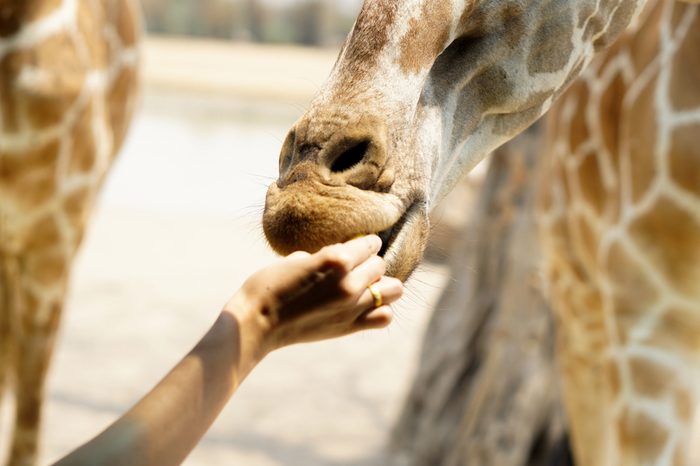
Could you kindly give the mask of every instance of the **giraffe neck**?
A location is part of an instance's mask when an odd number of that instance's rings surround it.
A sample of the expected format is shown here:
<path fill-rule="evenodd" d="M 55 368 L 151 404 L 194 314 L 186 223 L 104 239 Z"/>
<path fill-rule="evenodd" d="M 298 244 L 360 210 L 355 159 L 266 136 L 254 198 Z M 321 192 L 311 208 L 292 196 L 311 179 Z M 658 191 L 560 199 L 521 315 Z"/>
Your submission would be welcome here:
<path fill-rule="evenodd" d="M 428 131 L 442 135 L 431 152 L 435 153 L 430 189 L 434 203 L 442 199 L 452 188 L 458 179 L 499 146 L 521 132 L 549 109 L 552 103 L 582 72 L 597 52 L 612 43 L 632 21 L 643 5 L 643 1 L 602 2 L 597 8 L 594 2 L 579 1 L 575 2 L 531 2 L 522 8 L 515 2 L 507 2 L 499 8 L 491 8 L 491 2 L 484 2 L 472 12 L 465 31 L 436 61 L 427 79 L 419 106 L 432 116 L 430 124 L 421 123 Z M 459 77 L 455 76 L 454 69 L 460 70 Z"/>
<path fill-rule="evenodd" d="M 657 55 L 647 69 L 638 70 L 636 79 L 628 85 L 626 99 L 631 102 L 645 84 L 653 89 L 653 100 L 648 101 L 656 120 L 651 151 L 648 155 L 636 149 L 625 149 L 623 155 L 649 161 L 655 171 L 645 192 L 632 187 L 623 197 L 625 216 L 612 230 L 622 233 L 618 237 L 613 233 L 604 236 L 602 247 L 610 252 L 619 245 L 649 285 L 648 291 L 656 297 L 647 303 L 639 303 L 636 320 L 626 321 L 625 309 L 611 308 L 611 319 L 622 337 L 617 340 L 615 359 L 620 371 L 621 394 L 609 413 L 610 421 L 632 436 L 619 436 L 611 454 L 616 455 L 620 464 L 648 464 L 656 466 L 671 464 L 696 464 L 700 457 L 691 453 L 691 446 L 700 436 L 700 418 L 697 407 L 700 401 L 700 346 L 697 339 L 700 331 L 700 289 L 697 285 L 700 281 L 700 240 L 700 200 L 698 151 L 692 141 L 700 126 L 700 93 L 690 76 L 698 76 L 697 50 L 700 45 L 700 8 L 672 2 L 660 2 Z M 622 174 L 624 186 L 638 186 L 644 182 L 628 172 Z M 638 246 L 652 235 L 656 236 L 648 251 L 641 251 Z M 620 283 L 611 283 L 610 288 L 613 293 L 624 292 Z M 651 73 L 656 75 L 654 83 L 644 83 Z M 635 145 L 634 139 L 623 143 L 624 148 Z M 635 160 L 627 159 L 625 165 L 634 164 Z M 695 334 L 690 340 L 680 335 Z M 676 340 L 674 345 L 667 345 L 668 339 Z"/>
<path fill-rule="evenodd" d="M 10 464 L 35 464 L 36 460 L 44 382 L 68 284 L 72 260 L 82 237 L 99 188 L 124 137 L 134 104 L 137 85 L 137 41 L 140 34 L 137 8 L 133 0 L 0 0 L 0 270 L 0 319 L 24 325 L 12 325 L 0 335 L 0 379 L 11 380 L 16 402 Z"/>
<path fill-rule="evenodd" d="M 691 446 L 700 436 L 700 363 L 700 266 L 700 155 L 695 138 L 700 128 L 700 93 L 697 86 L 700 39 L 700 7 L 654 0 L 620 43 L 594 62 L 559 103 L 551 116 L 551 143 L 547 152 L 552 158 L 543 186 L 548 206 L 540 220 L 544 232 L 545 260 L 553 307 L 560 321 L 560 357 L 577 461 L 584 465 L 695 465 L 700 461 L 700 455 L 691 456 Z"/>

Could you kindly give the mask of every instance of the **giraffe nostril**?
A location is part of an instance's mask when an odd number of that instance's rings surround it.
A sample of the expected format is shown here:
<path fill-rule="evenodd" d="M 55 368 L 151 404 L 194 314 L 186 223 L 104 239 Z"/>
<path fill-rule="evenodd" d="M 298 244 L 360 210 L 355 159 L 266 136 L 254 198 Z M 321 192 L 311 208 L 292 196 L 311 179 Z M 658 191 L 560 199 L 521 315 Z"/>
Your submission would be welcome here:
<path fill-rule="evenodd" d="M 331 164 L 331 172 L 336 173 L 345 171 L 355 166 L 363 161 L 369 149 L 369 141 L 361 141 L 353 145 L 348 149 L 342 152 Z"/>

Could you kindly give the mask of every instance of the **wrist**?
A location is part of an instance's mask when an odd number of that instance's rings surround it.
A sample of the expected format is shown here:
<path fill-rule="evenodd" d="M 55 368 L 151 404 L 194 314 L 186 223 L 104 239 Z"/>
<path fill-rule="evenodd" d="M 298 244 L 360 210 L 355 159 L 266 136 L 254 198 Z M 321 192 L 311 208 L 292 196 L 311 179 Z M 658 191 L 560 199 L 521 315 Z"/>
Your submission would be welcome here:
<path fill-rule="evenodd" d="M 255 299 L 243 290 L 239 290 L 227 303 L 221 313 L 227 314 L 236 321 L 239 327 L 241 346 L 256 362 L 262 359 L 273 349 L 271 343 L 271 337 L 273 325 L 263 303 L 259 299 Z"/>

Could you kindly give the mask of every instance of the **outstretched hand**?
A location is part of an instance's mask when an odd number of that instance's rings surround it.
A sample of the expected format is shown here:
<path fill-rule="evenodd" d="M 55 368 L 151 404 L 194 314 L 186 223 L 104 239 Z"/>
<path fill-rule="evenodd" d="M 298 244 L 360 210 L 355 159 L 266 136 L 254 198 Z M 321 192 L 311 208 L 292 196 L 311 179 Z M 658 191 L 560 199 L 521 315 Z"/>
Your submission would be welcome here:
<path fill-rule="evenodd" d="M 391 321 L 393 315 L 389 305 L 402 297 L 403 285 L 398 279 L 384 276 L 386 265 L 383 259 L 376 255 L 381 248 L 381 240 L 373 234 L 340 244 L 325 247 L 315 254 L 297 252 L 257 272 L 249 278 L 225 308 L 236 309 L 242 300 L 246 309 L 254 309 L 265 330 L 266 349 L 269 351 L 289 344 L 327 339 L 367 329 L 386 327 Z M 382 305 L 375 308 L 375 300 L 367 286 L 373 284 L 382 296 Z"/>
<path fill-rule="evenodd" d="M 315 254 L 296 253 L 254 273 L 228 303 L 212 327 L 186 356 L 138 403 L 103 432 L 56 463 L 62 466 L 123 465 L 179 465 L 195 445 L 246 376 L 269 351 L 294 343 L 332 338 L 365 329 L 384 327 L 390 323 L 392 315 L 389 305 L 403 294 L 403 286 L 399 280 L 385 276 L 385 261 L 376 255 L 382 245 L 378 236 L 369 236 L 327 247 Z M 383 297 L 383 304 L 377 308 L 368 287 L 373 283 Z"/>

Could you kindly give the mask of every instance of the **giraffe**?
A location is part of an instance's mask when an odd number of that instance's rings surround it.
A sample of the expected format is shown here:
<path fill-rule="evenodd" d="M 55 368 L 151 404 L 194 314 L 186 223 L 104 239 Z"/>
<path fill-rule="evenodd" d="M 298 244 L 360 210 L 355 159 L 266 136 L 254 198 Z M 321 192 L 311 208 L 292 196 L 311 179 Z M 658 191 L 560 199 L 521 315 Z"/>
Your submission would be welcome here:
<path fill-rule="evenodd" d="M 565 403 L 572 421 L 572 444 L 581 465 L 672 465 L 698 464 L 700 457 L 690 459 L 691 441 L 700 442 L 700 431 L 694 431 L 700 400 L 700 275 L 700 87 L 700 62 L 697 51 L 700 44 L 700 13 L 699 8 L 672 2 L 651 2 L 640 18 L 608 52 L 596 59 L 547 116 L 549 130 L 539 215 L 549 299 L 559 321 L 559 362 L 565 386 Z"/>
<path fill-rule="evenodd" d="M 66 294 L 71 263 L 78 247 L 99 188 L 124 137 L 135 103 L 140 26 L 137 6 L 133 0 L 0 0 L 0 391 L 13 393 L 15 409 L 9 465 L 31 465 L 36 463 L 44 382 Z"/>
<path fill-rule="evenodd" d="M 697 87 L 698 7 L 682 2 L 660 2 L 628 1 L 406 0 L 366 1 L 325 85 L 288 134 L 280 153 L 279 178 L 268 190 L 262 227 L 271 246 L 282 255 L 298 248 L 311 250 L 364 233 L 380 233 L 390 274 L 406 279 L 419 261 L 429 232 L 428 211 L 449 191 L 462 174 L 544 114 L 594 59 L 595 54 L 608 48 L 630 27 L 627 58 L 608 58 L 614 66 L 594 65 L 585 75 L 590 97 L 568 97 L 553 115 L 555 129 L 569 123 L 571 131 L 549 147 L 560 168 L 547 170 L 550 203 L 542 201 L 542 233 L 549 292 L 558 317 L 561 370 L 577 465 L 690 464 L 687 453 L 696 400 L 697 342 L 700 338 L 698 280 L 698 155 L 692 147 L 692 125 L 697 125 Z M 639 167 L 630 158 L 643 144 L 663 155 Z M 611 115 L 581 109 L 586 100 L 607 105 Z M 639 142 L 616 135 L 637 127 L 648 140 Z M 645 258 L 638 249 L 650 251 L 659 243 L 673 246 Z M 641 119 L 621 119 L 615 127 L 623 108 Z M 603 201 L 614 186 L 621 201 Z M 627 84 L 631 85 L 626 101 L 615 94 Z M 652 97 L 642 84 L 660 83 Z M 599 82 L 616 78 L 612 92 Z M 610 156 L 612 137 L 620 157 Z M 636 97 L 649 100 L 637 108 Z M 681 89 L 679 94 L 669 93 L 669 86 Z"/>

